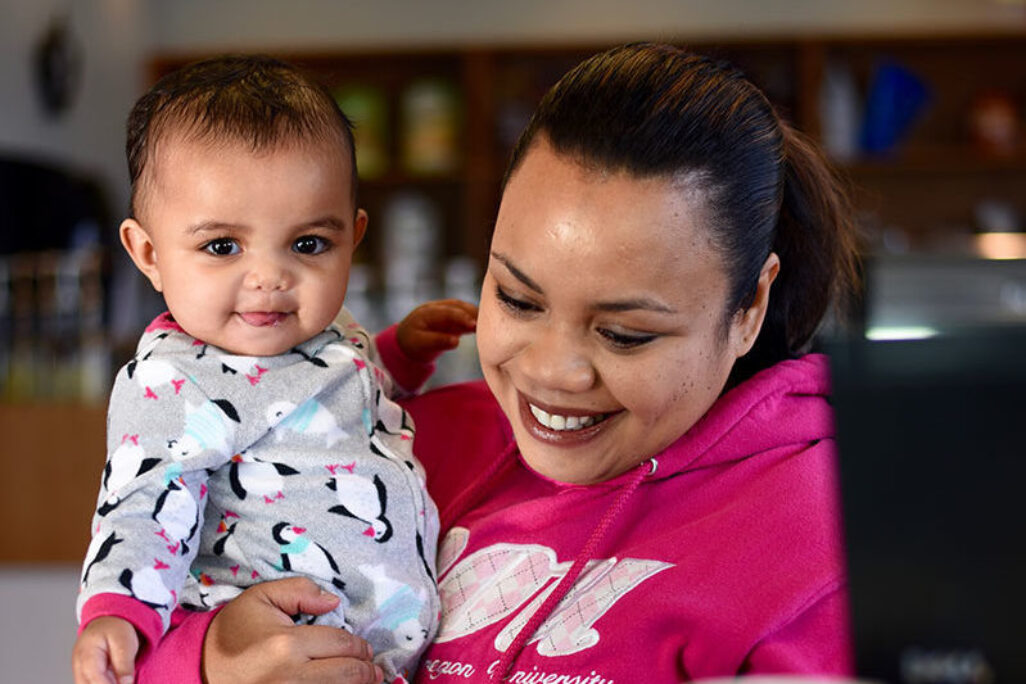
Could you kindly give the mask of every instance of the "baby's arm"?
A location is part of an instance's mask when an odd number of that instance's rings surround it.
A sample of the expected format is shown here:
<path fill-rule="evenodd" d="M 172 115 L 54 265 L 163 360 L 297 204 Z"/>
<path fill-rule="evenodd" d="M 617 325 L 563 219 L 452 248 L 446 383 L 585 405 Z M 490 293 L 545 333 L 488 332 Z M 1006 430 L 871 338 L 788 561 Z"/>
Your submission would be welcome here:
<path fill-rule="evenodd" d="M 115 615 L 131 622 L 139 633 L 143 650 L 160 640 L 198 546 L 198 532 L 202 525 L 207 469 L 227 457 L 192 444 L 196 456 L 182 455 L 191 442 L 217 442 L 213 425 L 221 409 L 205 397 L 184 372 L 164 360 L 151 359 L 123 369 L 115 381 L 108 418 L 108 455 L 92 526 L 93 537 L 85 557 L 77 606 L 81 625 L 99 617 Z M 202 417 L 207 419 L 200 441 L 194 428 Z"/>
<path fill-rule="evenodd" d="M 370 360 L 387 371 L 398 387 L 394 389 L 386 386 L 386 395 L 393 398 L 399 395 L 414 393 L 434 372 L 434 360 L 444 352 L 457 346 L 462 335 L 472 333 L 476 327 L 477 306 L 457 299 L 429 301 L 417 307 L 399 323 L 391 326 L 378 334 L 371 343 L 365 333 L 368 343 L 365 352 Z M 362 330 L 344 308 L 335 320 L 335 325 L 344 331 L 357 331 L 357 339 Z"/>
<path fill-rule="evenodd" d="M 420 363 L 429 363 L 435 360 L 440 354 L 457 346 L 462 335 L 472 333 L 476 329 L 477 307 L 464 301 L 450 299 L 426 302 L 414 309 L 397 326 L 397 342 L 400 350 L 410 359 Z"/>
<path fill-rule="evenodd" d="M 135 659 L 139 651 L 140 641 L 134 626 L 126 620 L 111 616 L 104 616 L 91 621 L 80 632 L 74 647 L 72 657 L 72 666 L 76 684 L 110 684 L 134 681 L 135 669 Z"/>

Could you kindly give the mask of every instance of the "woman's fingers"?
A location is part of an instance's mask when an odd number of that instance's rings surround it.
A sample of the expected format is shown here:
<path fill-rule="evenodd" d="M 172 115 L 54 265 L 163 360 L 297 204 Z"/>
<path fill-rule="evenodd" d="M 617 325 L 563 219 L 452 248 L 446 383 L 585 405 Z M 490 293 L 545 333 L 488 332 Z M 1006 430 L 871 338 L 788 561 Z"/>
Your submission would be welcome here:
<path fill-rule="evenodd" d="M 369 661 L 373 656 L 372 650 L 367 642 L 340 628 L 326 626 L 311 625 L 307 626 L 298 626 L 293 629 L 294 636 L 302 645 L 302 655 L 307 658 L 316 659 L 327 659 L 338 658 L 349 659 L 354 658 Z"/>
<path fill-rule="evenodd" d="M 380 672 L 371 661 L 372 651 L 365 641 L 339 628 L 316 625 L 295 625 L 290 616 L 297 614 L 323 614 L 338 605 L 338 596 L 323 592 L 309 579 L 297 577 L 259 584 L 249 588 L 224 607 L 213 619 L 204 642 L 203 667 L 206 680 L 212 684 L 253 682 L 337 682 L 361 684 L 381 681 Z"/>
<path fill-rule="evenodd" d="M 348 658 L 327 658 L 308 662 L 304 667 L 300 668 L 298 681 L 311 684 L 318 683 L 347 684 L 381 684 L 384 678 L 384 674 L 380 667 L 369 662 Z"/>
<path fill-rule="evenodd" d="M 291 616 L 298 614 L 319 615 L 330 611 L 338 605 L 339 597 L 320 588 L 315 582 L 303 577 L 296 577 L 262 583 L 250 588 L 240 598 L 252 592 L 252 598 L 274 607 L 291 623 Z"/>

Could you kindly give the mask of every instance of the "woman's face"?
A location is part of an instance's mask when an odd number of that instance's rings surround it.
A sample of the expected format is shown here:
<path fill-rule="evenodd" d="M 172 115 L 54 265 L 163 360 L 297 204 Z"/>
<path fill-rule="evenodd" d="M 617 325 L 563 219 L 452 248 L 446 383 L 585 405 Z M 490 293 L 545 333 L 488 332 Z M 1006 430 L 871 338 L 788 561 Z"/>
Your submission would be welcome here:
<path fill-rule="evenodd" d="M 728 283 L 722 260 L 709 241 L 700 194 L 685 182 L 669 179 L 646 179 L 588 169 L 556 153 L 539 137 L 507 184 L 498 214 L 482 296 L 477 333 L 478 348 L 485 379 L 510 420 L 523 458 L 540 474 L 563 482 L 590 483 L 612 478 L 662 450 L 689 429 L 718 398 L 735 360 L 750 349 L 763 317 L 767 295 L 778 265 L 774 254 L 766 262 L 754 306 L 724 322 Z"/>

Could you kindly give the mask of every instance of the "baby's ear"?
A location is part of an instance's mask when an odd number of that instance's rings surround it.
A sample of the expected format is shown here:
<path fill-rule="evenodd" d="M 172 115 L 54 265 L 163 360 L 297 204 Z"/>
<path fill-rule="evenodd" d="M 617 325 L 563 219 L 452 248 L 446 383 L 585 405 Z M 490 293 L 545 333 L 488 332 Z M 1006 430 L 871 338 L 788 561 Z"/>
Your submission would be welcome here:
<path fill-rule="evenodd" d="M 360 243 L 365 235 L 368 222 L 368 215 L 364 209 L 358 209 L 355 215 L 354 226 L 354 238 L 353 249 L 355 249 Z"/>
<path fill-rule="evenodd" d="M 137 267 L 150 281 L 155 290 L 162 293 L 162 284 L 159 270 L 157 266 L 157 255 L 155 246 L 151 237 L 135 219 L 128 218 L 121 223 L 119 231 L 122 244 Z"/>

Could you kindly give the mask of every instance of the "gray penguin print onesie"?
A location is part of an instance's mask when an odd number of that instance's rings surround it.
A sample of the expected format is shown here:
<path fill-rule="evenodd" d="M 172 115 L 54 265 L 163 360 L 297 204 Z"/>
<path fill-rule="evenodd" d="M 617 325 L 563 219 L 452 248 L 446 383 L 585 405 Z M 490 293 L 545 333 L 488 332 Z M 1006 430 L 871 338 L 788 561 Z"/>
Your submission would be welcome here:
<path fill-rule="evenodd" d="M 177 606 L 205 610 L 231 600 L 250 584 L 300 574 L 341 596 L 339 608 L 324 617 L 296 616 L 297 620 L 337 626 L 368 640 L 388 677 L 408 676 L 435 631 L 440 608 L 434 575 L 438 522 L 437 510 L 427 494 L 423 469 L 412 453 L 413 424 L 405 412 L 391 400 L 393 381 L 373 362 L 374 352 L 369 336 L 354 323 L 328 329 L 286 353 L 271 357 L 246 357 L 231 354 L 190 337 L 166 313 L 153 322 L 141 338 L 134 359 L 117 373 L 108 411 L 107 454 L 77 606 L 80 620 L 113 613 L 131 621 L 145 636 L 158 638 L 168 628 L 170 613 Z"/>

